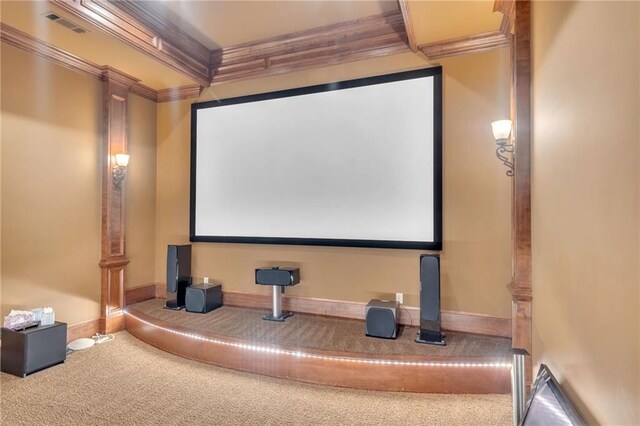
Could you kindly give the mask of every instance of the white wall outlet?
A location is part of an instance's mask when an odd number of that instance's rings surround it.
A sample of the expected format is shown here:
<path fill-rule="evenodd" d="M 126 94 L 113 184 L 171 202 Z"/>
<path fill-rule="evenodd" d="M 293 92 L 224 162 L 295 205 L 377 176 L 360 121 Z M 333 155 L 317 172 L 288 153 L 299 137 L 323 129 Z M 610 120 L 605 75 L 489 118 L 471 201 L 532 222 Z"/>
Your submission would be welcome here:
<path fill-rule="evenodd" d="M 209 283 L 209 279 L 208 277 L 204 277 L 203 280 L 203 281 L 205 284 Z"/>
<path fill-rule="evenodd" d="M 403 293 L 396 293 L 396 302 L 400 303 L 398 304 L 403 304 Z"/>

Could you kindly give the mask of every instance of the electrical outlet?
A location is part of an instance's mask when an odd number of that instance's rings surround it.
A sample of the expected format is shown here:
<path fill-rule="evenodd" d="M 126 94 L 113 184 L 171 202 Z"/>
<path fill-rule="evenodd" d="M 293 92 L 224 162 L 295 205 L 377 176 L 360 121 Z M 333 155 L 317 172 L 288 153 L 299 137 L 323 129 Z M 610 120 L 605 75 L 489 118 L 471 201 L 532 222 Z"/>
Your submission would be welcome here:
<path fill-rule="evenodd" d="M 203 281 L 205 284 L 209 283 L 209 279 L 208 277 L 204 277 L 203 280 Z"/>
<path fill-rule="evenodd" d="M 396 293 L 396 302 L 400 303 L 398 304 L 403 304 L 403 293 Z"/>

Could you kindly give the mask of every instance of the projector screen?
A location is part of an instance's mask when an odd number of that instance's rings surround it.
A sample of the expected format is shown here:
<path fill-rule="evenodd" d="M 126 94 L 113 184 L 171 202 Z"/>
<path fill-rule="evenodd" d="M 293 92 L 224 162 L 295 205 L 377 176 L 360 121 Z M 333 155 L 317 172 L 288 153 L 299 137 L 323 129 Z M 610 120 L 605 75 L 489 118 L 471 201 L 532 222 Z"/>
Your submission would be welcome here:
<path fill-rule="evenodd" d="M 433 68 L 289 90 L 193 104 L 191 114 L 191 188 L 190 239 L 194 242 L 225 242 L 431 249 L 440 250 L 442 243 L 442 202 L 441 191 L 442 169 L 442 68 Z"/>

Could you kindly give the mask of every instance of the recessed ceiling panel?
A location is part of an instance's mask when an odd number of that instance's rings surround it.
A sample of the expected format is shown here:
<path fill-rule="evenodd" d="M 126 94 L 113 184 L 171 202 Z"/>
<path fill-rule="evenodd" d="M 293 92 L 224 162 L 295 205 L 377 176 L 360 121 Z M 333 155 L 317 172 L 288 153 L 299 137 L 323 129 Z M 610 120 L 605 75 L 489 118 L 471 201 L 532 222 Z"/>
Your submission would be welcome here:
<path fill-rule="evenodd" d="M 374 1 L 315 1 L 311 0 L 285 1 L 253 0 L 255 1 L 145 1 L 144 3 L 155 11 L 165 16 L 210 49 L 214 49 L 310 29 L 398 10 L 398 4 L 396 0 Z"/>

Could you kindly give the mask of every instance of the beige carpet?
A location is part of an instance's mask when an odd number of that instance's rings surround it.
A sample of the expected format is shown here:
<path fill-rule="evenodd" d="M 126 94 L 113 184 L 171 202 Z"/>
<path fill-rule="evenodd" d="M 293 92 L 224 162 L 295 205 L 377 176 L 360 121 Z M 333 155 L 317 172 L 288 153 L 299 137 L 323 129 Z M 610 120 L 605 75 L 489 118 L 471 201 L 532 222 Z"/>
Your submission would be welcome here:
<path fill-rule="evenodd" d="M 184 359 L 161 351 L 139 341 L 125 332 L 119 332 L 113 341 L 70 355 L 66 363 L 34 374 L 24 379 L 0 373 L 1 410 L 0 421 L 3 425 L 169 425 L 177 424 L 204 425 L 367 425 L 371 424 L 402 425 L 509 425 L 511 421 L 511 404 L 509 395 L 446 395 L 379 392 L 344 389 L 305 384 L 223 369 Z"/>
<path fill-rule="evenodd" d="M 446 346 L 416 344 L 415 339 L 419 327 L 401 327 L 399 337 L 395 340 L 380 339 L 366 336 L 364 321 L 302 314 L 297 313 L 282 323 L 262 320 L 262 316 L 270 311 L 263 309 L 252 309 L 224 306 L 206 314 L 190 313 L 184 310 L 178 311 L 163 309 L 164 300 L 154 299 L 130 306 L 155 318 L 193 330 L 212 333 L 235 338 L 278 345 L 289 348 L 307 348 L 333 351 L 388 355 L 445 356 L 473 357 L 478 356 L 511 357 L 511 340 L 507 338 L 494 337 L 447 331 Z"/>

